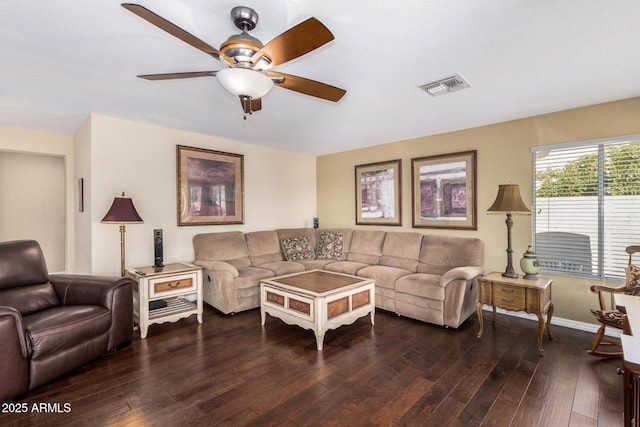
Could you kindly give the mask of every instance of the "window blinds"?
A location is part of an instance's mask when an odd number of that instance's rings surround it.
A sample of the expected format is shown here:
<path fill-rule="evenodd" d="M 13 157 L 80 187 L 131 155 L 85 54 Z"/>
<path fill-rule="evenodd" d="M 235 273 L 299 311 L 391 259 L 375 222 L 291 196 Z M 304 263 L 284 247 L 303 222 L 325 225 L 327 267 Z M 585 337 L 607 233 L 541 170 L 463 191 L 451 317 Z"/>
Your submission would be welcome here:
<path fill-rule="evenodd" d="M 534 242 L 543 272 L 558 274 L 589 276 L 619 280 L 624 278 L 627 262 L 626 246 L 640 244 L 640 136 L 612 140 L 552 147 L 537 147 L 533 148 L 534 174 Z"/>

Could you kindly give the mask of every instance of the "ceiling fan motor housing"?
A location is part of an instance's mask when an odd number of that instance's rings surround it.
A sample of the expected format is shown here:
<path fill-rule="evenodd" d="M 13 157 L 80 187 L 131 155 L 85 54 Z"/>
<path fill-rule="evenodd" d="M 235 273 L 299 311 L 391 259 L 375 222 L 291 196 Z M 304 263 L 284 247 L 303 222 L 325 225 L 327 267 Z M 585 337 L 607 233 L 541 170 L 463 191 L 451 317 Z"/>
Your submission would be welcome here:
<path fill-rule="evenodd" d="M 243 31 L 249 31 L 253 30 L 256 26 L 258 22 L 258 16 L 257 12 L 253 9 L 249 7 L 243 6 L 235 6 L 231 11 L 231 18 L 233 21 L 235 26 Z"/>
<path fill-rule="evenodd" d="M 263 47 L 262 41 L 246 33 L 240 33 L 229 37 L 220 47 L 223 60 L 229 65 L 235 67 L 243 67 L 250 68 L 252 65 L 250 61 L 252 56 Z"/>
<path fill-rule="evenodd" d="M 243 68 L 252 68 L 255 64 L 251 63 L 251 59 L 256 52 L 265 46 L 260 40 L 248 34 L 247 31 L 251 31 L 256 27 L 258 20 L 258 15 L 256 11 L 251 8 L 244 6 L 236 6 L 231 11 L 231 18 L 237 28 L 241 29 L 242 33 L 236 34 L 231 36 L 220 46 L 220 50 L 223 55 L 223 59 L 229 66 Z M 265 57 L 266 63 L 265 65 L 269 65 L 270 60 Z"/>

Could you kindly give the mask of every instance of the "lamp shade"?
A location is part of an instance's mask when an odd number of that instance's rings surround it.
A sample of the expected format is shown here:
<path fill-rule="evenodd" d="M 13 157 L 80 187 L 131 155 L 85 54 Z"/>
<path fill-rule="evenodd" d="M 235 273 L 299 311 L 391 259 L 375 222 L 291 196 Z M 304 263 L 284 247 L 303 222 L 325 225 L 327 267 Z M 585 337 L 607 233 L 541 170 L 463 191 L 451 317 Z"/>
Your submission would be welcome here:
<path fill-rule="evenodd" d="M 143 223 L 142 219 L 139 215 L 134 206 L 131 198 L 127 197 L 123 193 L 121 197 L 115 197 L 113 202 L 109 210 L 105 216 L 101 221 L 101 223 Z"/>
<path fill-rule="evenodd" d="M 499 185 L 498 193 L 495 200 L 488 210 L 488 212 L 494 212 L 524 214 L 531 214 L 530 210 L 523 201 L 520 194 L 519 186 L 516 184 L 506 184 L 502 185 Z"/>
<path fill-rule="evenodd" d="M 235 96 L 246 96 L 255 99 L 259 99 L 268 93 L 273 86 L 273 81 L 266 75 L 260 72 L 249 69 L 239 68 L 227 68 L 217 72 L 216 76 L 219 83 L 226 91 Z"/>

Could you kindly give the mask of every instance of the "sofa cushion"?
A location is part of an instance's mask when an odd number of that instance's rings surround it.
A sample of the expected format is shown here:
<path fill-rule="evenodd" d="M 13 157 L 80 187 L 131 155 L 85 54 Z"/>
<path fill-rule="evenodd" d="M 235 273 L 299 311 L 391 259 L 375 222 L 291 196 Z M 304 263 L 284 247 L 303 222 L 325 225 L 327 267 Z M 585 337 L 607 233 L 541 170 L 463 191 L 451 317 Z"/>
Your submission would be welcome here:
<path fill-rule="evenodd" d="M 277 233 L 274 231 L 257 231 L 244 234 L 252 266 L 259 266 L 263 264 L 272 262 L 283 261 L 284 258 L 280 248 L 280 244 Z"/>
<path fill-rule="evenodd" d="M 404 276 L 398 279 L 395 285 L 397 292 L 423 298 L 434 299 L 434 300 L 443 301 L 445 297 L 445 289 L 440 284 L 440 276 L 438 275 L 423 273 L 417 273 Z"/>
<path fill-rule="evenodd" d="M 23 325 L 26 330 L 31 359 L 36 359 L 65 349 L 74 347 L 92 339 L 104 333 L 110 328 L 112 317 L 110 310 L 102 306 L 82 305 L 56 307 L 34 313 L 23 317 Z"/>
<path fill-rule="evenodd" d="M 46 283 L 19 287 L 0 290 L 0 306 L 7 306 L 12 307 L 19 311 L 24 316 L 39 311 L 60 305 L 59 299 L 54 289 L 52 283 Z"/>
<path fill-rule="evenodd" d="M 383 265 L 395 267 L 413 272 L 416 272 L 421 248 L 422 234 L 411 232 L 387 232 L 384 242 L 380 264 Z"/>
<path fill-rule="evenodd" d="M 293 261 L 276 261 L 274 262 L 264 263 L 260 265 L 260 269 L 266 269 L 271 271 L 277 276 L 306 271 L 305 270 L 305 266 L 297 262 Z"/>
<path fill-rule="evenodd" d="M 239 276 L 234 279 L 234 285 L 235 289 L 242 289 L 254 287 L 259 287 L 259 280 L 274 277 L 275 275 L 273 271 L 267 269 L 254 267 L 238 267 Z"/>
<path fill-rule="evenodd" d="M 342 260 L 344 257 L 344 234 L 339 231 L 323 231 L 319 233 L 317 247 L 316 258 L 321 259 Z"/>
<path fill-rule="evenodd" d="M 368 264 L 359 262 L 351 261 L 336 261 L 328 264 L 324 267 L 325 270 L 340 273 L 352 275 L 357 275 L 358 271 L 369 266 Z"/>
<path fill-rule="evenodd" d="M 361 277 L 369 278 L 374 280 L 376 286 L 394 289 L 396 280 L 412 273 L 411 271 L 389 266 L 378 265 L 376 266 L 368 266 L 358 270 L 357 275 Z"/>
<path fill-rule="evenodd" d="M 482 267 L 484 263 L 484 243 L 481 239 L 458 237 L 429 235 L 425 235 L 422 240 L 422 244 L 417 271 L 420 273 L 428 273 L 442 275 L 452 268 L 462 266 L 478 266 Z"/>
<path fill-rule="evenodd" d="M 379 230 L 355 230 L 352 237 L 350 250 L 346 258 L 348 261 L 352 261 L 369 265 L 375 265 L 379 264 L 380 257 L 382 254 L 382 250 L 386 232 Z"/>
<path fill-rule="evenodd" d="M 305 235 L 301 236 L 289 237 L 281 240 L 282 249 L 286 260 L 291 261 L 310 259 L 316 259 L 315 253 L 311 244 L 309 237 Z"/>
<path fill-rule="evenodd" d="M 13 288 L 20 286 L 40 284 L 48 282 L 48 273 L 44 257 L 39 243 L 33 240 L 19 240 L 15 241 L 9 241 L 0 243 L 0 289 Z"/>
<path fill-rule="evenodd" d="M 245 238 L 243 233 L 239 231 L 230 231 L 232 232 L 210 233 L 199 234 L 193 237 L 192 241 L 194 249 L 194 260 L 210 260 L 225 261 L 235 267 L 244 267 L 250 265 L 249 254 Z"/>

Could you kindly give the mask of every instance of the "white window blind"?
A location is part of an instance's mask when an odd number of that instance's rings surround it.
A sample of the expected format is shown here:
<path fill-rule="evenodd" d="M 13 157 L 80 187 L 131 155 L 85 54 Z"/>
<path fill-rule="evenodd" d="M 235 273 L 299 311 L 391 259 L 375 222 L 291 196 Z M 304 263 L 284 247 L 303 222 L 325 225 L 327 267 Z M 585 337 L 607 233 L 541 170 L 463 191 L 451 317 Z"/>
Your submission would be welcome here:
<path fill-rule="evenodd" d="M 640 245 L 640 136 L 552 147 L 537 147 L 533 149 L 535 182 L 534 189 L 534 243 L 544 273 L 589 276 L 619 280 L 624 279 L 628 256 L 624 250 L 628 245 Z"/>

